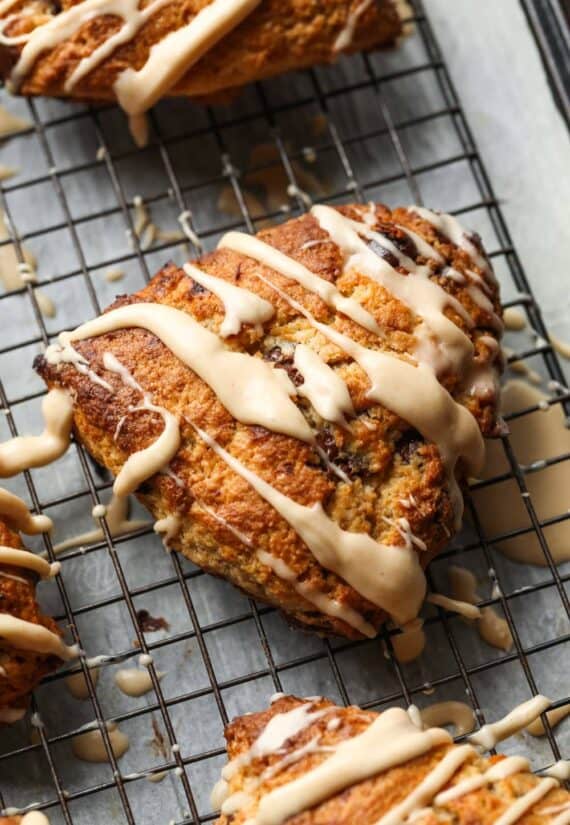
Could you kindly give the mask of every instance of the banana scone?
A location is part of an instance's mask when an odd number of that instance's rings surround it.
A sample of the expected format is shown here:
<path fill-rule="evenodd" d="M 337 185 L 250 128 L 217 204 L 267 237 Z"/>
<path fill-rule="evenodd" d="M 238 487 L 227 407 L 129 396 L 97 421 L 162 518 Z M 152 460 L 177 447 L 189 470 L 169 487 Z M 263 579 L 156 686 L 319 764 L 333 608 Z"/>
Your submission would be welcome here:
<path fill-rule="evenodd" d="M 5 521 L 0 519 L 0 724 L 16 721 L 23 716 L 28 705 L 29 695 L 45 675 L 56 669 L 65 660 L 76 654 L 76 650 L 65 645 L 62 640 L 62 634 L 54 620 L 43 614 L 35 596 L 37 582 L 41 578 L 48 578 L 56 574 L 59 567 L 24 549 L 18 534 L 8 527 Z"/>
<path fill-rule="evenodd" d="M 402 31 L 401 0 L 229 0 L 64 0 L 55 4 L 49 0 L 5 0 L 0 6 L 0 67 L 10 89 L 21 94 L 65 97 L 93 101 L 116 101 L 132 116 L 141 115 L 162 96 L 171 95 L 205 98 L 275 74 L 334 60 L 341 53 L 394 44 Z"/>
<path fill-rule="evenodd" d="M 223 811 L 216 825 L 283 825 L 346 825 L 357 822 L 367 825 L 399 825 L 412 822 L 423 825 L 443 822 L 458 825 L 567 825 L 570 821 L 570 796 L 553 776 L 541 777 L 531 774 L 528 760 L 518 756 L 484 758 L 472 744 L 455 745 L 447 731 L 440 728 L 423 729 L 402 708 L 391 708 L 379 714 L 354 707 L 339 707 L 325 699 L 302 700 L 289 696 L 276 699 L 267 711 L 242 716 L 228 725 L 225 732 L 229 760 L 212 795 L 212 806 Z"/>
<path fill-rule="evenodd" d="M 424 567 L 461 522 L 462 498 L 458 482 L 466 471 L 475 475 L 484 455 L 483 437 L 496 431 L 501 320 L 497 285 L 478 238 L 467 234 L 453 217 L 418 208 L 396 209 L 372 205 L 316 206 L 306 215 L 253 236 L 232 232 L 222 239 L 217 250 L 180 269 L 170 263 L 139 293 L 118 299 L 105 314 L 60 337 L 35 364 L 50 389 L 67 390 L 73 401 L 75 434 L 96 460 L 115 473 L 114 495 L 134 493 L 150 509 L 166 542 L 207 571 L 228 579 L 251 596 L 281 608 L 292 621 L 315 630 L 356 638 L 375 635 L 387 615 L 402 626 L 416 617 L 425 595 Z"/>

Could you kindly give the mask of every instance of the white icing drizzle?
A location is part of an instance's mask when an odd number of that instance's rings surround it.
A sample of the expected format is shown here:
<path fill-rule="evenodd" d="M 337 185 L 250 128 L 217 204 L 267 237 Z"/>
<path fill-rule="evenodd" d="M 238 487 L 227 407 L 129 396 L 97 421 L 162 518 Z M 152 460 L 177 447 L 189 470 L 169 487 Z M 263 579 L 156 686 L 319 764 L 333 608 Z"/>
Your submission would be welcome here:
<path fill-rule="evenodd" d="M 247 17 L 259 4 L 261 0 L 214 0 L 207 6 L 203 7 L 188 25 L 170 33 L 151 48 L 147 61 L 142 68 L 137 71 L 130 68 L 121 73 L 115 84 L 114 89 L 119 103 L 128 114 L 133 115 L 139 114 L 149 109 L 161 96 L 169 91 L 199 59 L 221 39 Z"/>
<path fill-rule="evenodd" d="M 355 299 L 346 297 L 331 283 L 315 274 L 304 266 L 273 247 L 257 238 L 238 232 L 230 232 L 223 236 L 217 248 L 227 248 L 247 256 L 276 271 L 285 277 L 297 282 L 306 289 L 320 297 L 326 305 L 335 310 L 342 313 L 361 326 L 379 336 L 383 336 L 383 331 L 370 313 Z"/>
<path fill-rule="evenodd" d="M 165 549 L 169 550 L 171 542 L 177 537 L 180 532 L 182 525 L 182 518 L 177 512 L 156 521 L 153 526 L 154 532 L 162 536 L 162 541 Z"/>
<path fill-rule="evenodd" d="M 422 364 L 416 366 L 396 356 L 380 351 L 368 349 L 329 325 L 318 322 L 303 306 L 265 277 L 256 272 L 257 277 L 278 293 L 282 298 L 307 319 L 312 326 L 357 362 L 367 375 L 372 385 L 366 394 L 372 400 L 391 410 L 413 426 L 428 440 L 436 443 L 446 467 L 457 521 L 462 518 L 462 498 L 453 471 L 460 455 L 468 467 L 481 467 L 484 454 L 484 443 L 477 423 L 467 409 L 454 401 L 452 397 L 438 381 L 430 368 Z"/>
<path fill-rule="evenodd" d="M 19 567 L 30 570 L 37 574 L 40 578 L 45 579 L 52 578 L 58 573 L 60 568 L 59 563 L 55 562 L 51 564 L 39 556 L 26 550 L 4 546 L 0 546 L 0 565 L 7 565 Z"/>
<path fill-rule="evenodd" d="M 130 697 L 140 697 L 152 690 L 153 686 L 150 671 L 146 668 L 142 669 L 134 668 L 125 668 L 117 671 L 114 677 L 115 683 L 121 692 Z M 157 677 L 159 680 L 165 675 L 157 671 Z"/>
<path fill-rule="evenodd" d="M 28 535 L 35 535 L 39 533 L 47 532 L 51 530 L 53 526 L 52 520 L 48 517 L 44 515 L 32 515 L 24 501 L 14 494 L 0 487 L 0 517 L 11 527 Z"/>
<path fill-rule="evenodd" d="M 502 719 L 494 723 L 484 725 L 481 729 L 470 736 L 470 741 L 487 749 L 494 748 L 497 743 L 526 727 L 550 706 L 551 702 L 548 698 L 542 695 L 538 695 L 516 707 Z"/>
<path fill-rule="evenodd" d="M 365 636 L 372 638 L 377 635 L 377 630 L 356 611 L 303 582 L 299 582 L 295 573 L 284 561 L 260 549 L 256 555 L 262 563 L 270 567 L 278 577 L 292 584 L 294 588 L 299 594 L 323 613 L 332 617 L 340 619 L 350 626 L 353 627 Z"/>
<path fill-rule="evenodd" d="M 129 502 L 128 498 L 112 497 L 106 508 L 106 520 L 110 535 L 114 537 L 119 537 L 148 525 L 147 521 L 128 518 Z M 65 540 L 55 545 L 53 549 L 56 555 L 69 549 L 102 541 L 106 538 L 101 526 L 93 530 Z"/>
<path fill-rule="evenodd" d="M 130 413 L 142 410 L 154 412 L 162 416 L 164 423 L 164 429 L 156 440 L 146 448 L 131 454 L 127 459 L 116 478 L 113 487 L 114 494 L 119 497 L 124 497 L 135 491 L 141 483 L 152 476 L 169 463 L 176 454 L 180 445 L 180 432 L 177 418 L 164 408 L 153 404 L 149 394 L 144 392 L 121 362 L 111 352 L 104 352 L 103 357 L 104 368 L 119 375 L 122 381 L 130 386 L 135 386 L 143 394 L 143 401 L 139 406 L 131 408 Z"/>
<path fill-rule="evenodd" d="M 442 806 L 473 791 L 522 772 L 526 772 L 530 770 L 530 765 L 527 759 L 519 756 L 512 756 L 506 758 L 495 764 L 484 773 L 464 779 L 445 791 L 441 792 L 435 797 L 434 802 L 435 806 Z"/>
<path fill-rule="evenodd" d="M 481 610 L 477 607 L 469 602 L 451 598 L 441 594 L 435 593 L 431 593 L 426 597 L 426 601 L 432 604 L 437 605 L 451 612 L 457 613 L 469 619 L 477 619 L 481 617 Z"/>
<path fill-rule="evenodd" d="M 406 820 L 409 815 L 419 808 L 430 802 L 438 791 L 449 781 L 464 762 L 475 754 L 475 749 L 469 745 L 461 745 L 448 751 L 435 767 L 406 797 L 402 802 L 394 807 L 378 821 L 375 825 L 399 825 Z"/>
<path fill-rule="evenodd" d="M 60 346 L 49 347 L 46 353 L 47 363 L 57 363 L 73 354 L 72 342 L 100 335 L 123 328 L 133 327 L 144 328 L 155 335 L 179 358 L 195 372 L 210 386 L 226 409 L 238 420 L 246 424 L 256 424 L 310 443 L 314 441 L 311 429 L 289 396 L 295 395 L 295 388 L 284 371 L 274 369 L 262 359 L 226 349 L 218 336 L 204 328 L 188 314 L 168 306 L 158 304 L 138 303 L 113 310 L 82 325 L 70 333 L 60 333 Z"/>
<path fill-rule="evenodd" d="M 121 106 L 131 116 L 141 115 L 173 87 L 194 64 L 221 39 L 247 17 L 259 4 L 260 0 L 213 0 L 210 4 L 202 8 L 188 24 L 170 33 L 151 47 L 146 62 L 138 71 L 129 68 L 120 73 L 114 85 L 114 91 Z M 109 15 L 121 18 L 124 24 L 89 55 L 81 60 L 66 82 L 66 91 L 70 92 L 74 85 L 113 53 L 117 47 L 130 41 L 148 19 L 169 0 L 155 0 L 143 9 L 139 8 L 137 0 L 83 0 L 81 3 L 61 11 L 46 23 L 37 27 L 24 37 L 25 45 L 12 71 L 10 82 L 10 89 L 16 91 L 42 52 L 54 48 L 75 35 L 83 24 L 96 17 Z M 9 45 L 23 40 L 10 38 L 2 34 L 0 42 Z"/>
<path fill-rule="evenodd" d="M 545 715 L 551 728 L 555 726 L 568 716 L 570 713 L 570 702 L 562 706 L 546 712 Z M 544 724 L 540 717 L 527 726 L 526 730 L 532 735 L 537 737 L 545 735 L 546 731 Z"/>
<path fill-rule="evenodd" d="M 426 643 L 426 638 L 422 619 L 417 618 L 412 621 L 407 623 L 402 632 L 391 637 L 391 642 L 394 655 L 397 661 L 402 664 L 406 664 L 411 662 L 418 658 L 424 651 Z"/>
<path fill-rule="evenodd" d="M 238 474 L 248 482 L 290 525 L 304 542 L 322 566 L 336 573 L 368 600 L 384 609 L 402 625 L 416 616 L 425 593 L 425 578 L 416 553 L 409 548 L 392 546 L 380 544 L 367 534 L 344 531 L 325 513 L 319 501 L 310 507 L 299 504 L 286 496 L 259 477 L 224 449 L 204 431 L 192 424 L 199 437 Z M 401 592 L 406 592 L 406 600 L 401 599 Z"/>
<path fill-rule="evenodd" d="M 49 820 L 46 815 L 41 812 L 37 811 L 29 811 L 22 819 L 20 825 L 50 825 Z"/>
<path fill-rule="evenodd" d="M 420 716 L 422 723 L 424 727 L 439 727 L 446 724 L 451 724 L 455 727 L 456 736 L 464 735 L 472 731 L 475 726 L 475 715 L 473 710 L 470 706 L 463 702 L 449 700 L 433 704 L 421 709 Z"/>
<path fill-rule="evenodd" d="M 305 774 L 263 796 L 251 821 L 252 825 L 279 825 L 289 818 L 311 807 L 350 786 L 419 756 L 440 745 L 451 743 L 451 737 L 443 730 L 437 728 L 424 731 L 419 730 L 411 721 L 406 711 L 399 708 L 392 708 L 379 715 L 364 732 L 338 745 L 330 757 Z"/>
<path fill-rule="evenodd" d="M 223 338 L 238 334 L 243 324 L 251 324 L 261 334 L 263 323 L 269 320 L 274 314 L 274 307 L 266 300 L 244 288 L 239 287 L 224 280 L 208 274 L 192 264 L 188 263 L 183 266 L 185 272 L 195 281 L 218 297 L 225 307 L 225 318 L 220 328 L 220 334 Z"/>
<path fill-rule="evenodd" d="M 106 763 L 109 759 L 101 731 L 97 728 L 74 736 L 71 740 L 72 753 L 80 760 L 92 763 Z M 114 722 L 107 722 L 106 726 L 111 749 L 116 759 L 121 758 L 129 748 L 130 743 L 127 735 L 121 731 Z"/>
<path fill-rule="evenodd" d="M 512 825 L 516 822 L 551 790 L 559 785 L 554 778 L 544 778 L 537 785 L 525 794 L 514 801 L 495 821 L 494 825 Z"/>
<path fill-rule="evenodd" d="M 57 634 L 40 625 L 5 614 L 0 614 L 0 640 L 18 649 L 48 655 L 54 655 L 65 661 L 75 658 L 80 653 L 77 645 L 67 646 Z"/>
<path fill-rule="evenodd" d="M 345 25 L 335 40 L 333 47 L 333 52 L 339 52 L 345 50 L 351 46 L 359 19 L 372 5 L 375 0 L 362 0 L 355 8 L 350 10 Z"/>
<path fill-rule="evenodd" d="M 66 451 L 69 445 L 73 414 L 73 403 L 69 394 L 61 389 L 56 388 L 49 391 L 42 401 L 42 410 L 45 428 L 40 436 L 18 436 L 0 444 L 0 477 L 10 477 L 30 468 L 44 466 L 56 460 Z"/>
<path fill-rule="evenodd" d="M 491 281 L 494 281 L 494 276 L 486 258 L 481 254 L 475 245 L 468 237 L 462 225 L 454 216 L 444 213 L 438 213 L 423 207 L 415 206 L 411 206 L 407 209 L 417 214 L 424 220 L 431 224 L 444 236 L 457 246 L 464 250 Z"/>
<path fill-rule="evenodd" d="M 543 772 L 547 775 L 558 779 L 562 781 L 570 780 L 570 760 L 560 760 Z"/>
<path fill-rule="evenodd" d="M 304 379 L 304 383 L 297 388 L 298 394 L 306 397 L 320 416 L 324 419 L 343 427 L 347 427 L 347 419 L 355 415 L 347 385 L 309 346 L 297 343 L 294 354 L 294 365 Z"/>
<path fill-rule="evenodd" d="M 85 700 L 89 698 L 90 694 L 86 678 L 82 670 L 66 677 L 64 681 L 67 689 L 72 696 L 79 700 Z M 99 669 L 96 667 L 91 667 L 90 670 L 91 679 L 94 687 L 97 685 L 99 677 Z"/>
<path fill-rule="evenodd" d="M 514 643 L 508 622 L 498 614 L 493 606 L 489 605 L 480 609 L 480 616 L 475 621 L 478 633 L 482 639 L 493 647 L 507 651 L 511 649 Z M 451 565 L 449 569 L 449 577 L 452 593 L 455 599 L 475 606 L 481 599 L 477 591 L 476 580 L 472 572 L 460 566 Z"/>
<path fill-rule="evenodd" d="M 472 360 L 473 346 L 468 336 L 452 321 L 445 316 L 443 310 L 450 305 L 471 328 L 474 322 L 460 303 L 429 277 L 430 270 L 426 267 L 419 267 L 409 258 L 401 253 L 389 239 L 361 223 L 350 221 L 333 208 L 321 205 L 313 207 L 311 214 L 315 217 L 322 229 L 326 231 L 344 254 L 346 269 L 355 269 L 380 284 L 424 321 L 424 325 L 416 330 L 418 345 L 414 353 L 418 360 L 431 366 L 438 372 L 451 368 L 460 371 Z M 401 264 L 408 269 L 409 274 L 404 276 L 368 247 L 361 236 L 373 240 L 396 256 Z"/>

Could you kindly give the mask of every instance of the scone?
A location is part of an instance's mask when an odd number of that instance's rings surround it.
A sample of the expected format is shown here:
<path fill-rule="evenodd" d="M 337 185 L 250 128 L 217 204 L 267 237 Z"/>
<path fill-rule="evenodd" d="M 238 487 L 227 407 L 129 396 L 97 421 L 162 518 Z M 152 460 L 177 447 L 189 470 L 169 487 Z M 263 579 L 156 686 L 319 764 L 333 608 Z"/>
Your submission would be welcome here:
<path fill-rule="evenodd" d="M 58 567 L 23 549 L 19 535 L 10 529 L 4 521 L 0 520 L 0 724 L 16 721 L 23 716 L 28 705 L 29 695 L 39 683 L 43 677 L 60 666 L 62 661 L 76 654 L 76 649 L 68 647 L 63 643 L 60 630 L 54 620 L 43 614 L 35 598 L 36 584 L 40 578 L 48 578 L 57 572 Z"/>
<path fill-rule="evenodd" d="M 315 206 L 308 214 L 253 236 L 229 232 L 216 251 L 181 269 L 169 263 L 140 293 L 118 299 L 106 314 L 61 337 L 35 364 L 50 389 L 67 390 L 73 399 L 75 434 L 96 460 L 117 475 L 113 492 L 121 497 L 133 491 L 150 510 L 167 542 L 205 570 L 228 579 L 251 596 L 281 608 L 293 622 L 321 632 L 356 638 L 375 635 L 388 614 L 400 626 L 416 618 L 425 594 L 424 568 L 461 522 L 462 502 L 458 481 L 466 471 L 476 474 L 484 454 L 482 434 L 493 435 L 497 425 L 497 382 L 501 320 L 497 285 L 478 238 L 468 235 L 453 217 L 421 209 L 350 205 L 338 208 Z"/>
<path fill-rule="evenodd" d="M 207 98 L 274 74 L 334 60 L 341 53 L 393 44 L 403 30 L 399 8 L 404 3 L 393 0 L 206 0 L 128 0 L 121 4 L 108 0 L 67 0 L 55 5 L 48 0 L 9 0 L 0 7 L 3 24 L 0 41 L 2 74 L 12 90 L 25 95 L 43 95 L 93 101 L 118 101 L 130 115 L 139 116 L 163 96 L 171 95 Z"/>
<path fill-rule="evenodd" d="M 528 761 L 520 757 L 484 757 L 470 744 L 455 745 L 447 732 L 439 727 L 423 730 L 412 721 L 409 714 L 401 708 L 391 708 L 379 714 L 354 707 L 341 708 L 324 699 L 302 700 L 289 696 L 276 700 L 267 711 L 244 715 L 225 728 L 229 761 L 212 795 L 212 806 L 223 811 L 216 825 L 344 825 L 384 825 L 452 823 L 456 825 L 555 825 L 570 823 L 570 794 L 553 778 L 531 775 Z"/>

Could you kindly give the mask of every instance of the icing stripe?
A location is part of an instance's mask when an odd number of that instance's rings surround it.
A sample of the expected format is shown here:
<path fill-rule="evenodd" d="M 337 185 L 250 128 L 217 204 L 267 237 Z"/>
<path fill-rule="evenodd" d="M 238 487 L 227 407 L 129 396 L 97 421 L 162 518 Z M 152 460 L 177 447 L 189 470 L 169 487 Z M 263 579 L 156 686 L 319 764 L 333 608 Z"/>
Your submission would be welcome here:
<path fill-rule="evenodd" d="M 372 603 L 381 607 L 402 624 L 416 617 L 425 594 L 425 578 L 415 551 L 409 547 L 399 547 L 380 544 L 367 534 L 344 531 L 325 513 L 320 502 L 309 507 L 299 504 L 270 485 L 224 449 L 204 431 L 192 424 L 199 437 L 284 518 L 304 542 L 322 566 L 334 572 Z M 402 600 L 402 593 L 406 593 L 406 598 Z"/>
<path fill-rule="evenodd" d="M 33 535 L 49 531 L 53 528 L 53 523 L 51 519 L 44 515 L 32 515 L 24 501 L 14 494 L 0 487 L 0 517 L 11 527 L 28 535 Z"/>
<path fill-rule="evenodd" d="M 0 477 L 10 477 L 30 468 L 45 466 L 63 455 L 69 446 L 73 414 L 73 403 L 68 393 L 58 388 L 49 391 L 42 401 L 42 411 L 46 428 L 40 436 L 18 436 L 0 444 Z"/>
<path fill-rule="evenodd" d="M 64 360 L 72 360 L 75 352 L 70 344 L 77 341 L 125 328 L 143 328 L 155 335 L 184 363 L 192 369 L 214 392 L 233 417 L 245 424 L 255 424 L 309 443 L 314 441 L 312 430 L 290 397 L 295 394 L 295 388 L 283 370 L 276 370 L 263 360 L 227 349 L 218 336 L 204 328 L 186 312 L 161 304 L 137 303 L 113 310 L 82 325 L 70 333 L 62 333 L 59 338 L 60 345 L 48 347 L 45 357 L 48 363 L 55 364 Z"/>

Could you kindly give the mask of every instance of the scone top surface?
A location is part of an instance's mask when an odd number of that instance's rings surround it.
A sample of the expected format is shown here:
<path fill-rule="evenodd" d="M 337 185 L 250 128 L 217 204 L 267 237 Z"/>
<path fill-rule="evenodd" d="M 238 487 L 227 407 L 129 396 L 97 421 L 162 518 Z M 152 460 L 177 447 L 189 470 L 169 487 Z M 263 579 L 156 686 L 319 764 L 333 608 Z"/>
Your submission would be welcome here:
<path fill-rule="evenodd" d="M 145 315 L 146 321 L 123 321 L 84 340 L 89 324 L 69 343 L 84 361 L 83 373 L 59 356 L 37 364 L 48 385 L 69 389 L 75 400 L 75 431 L 96 459 L 119 475 L 128 457 L 154 443 L 165 429 L 164 410 L 179 421 L 180 443 L 166 473 L 155 474 L 138 487 L 138 495 L 158 519 L 176 515 L 180 525 L 170 543 L 206 570 L 224 576 L 251 595 L 282 607 L 292 620 L 319 630 L 351 636 L 372 635 L 386 616 L 384 605 L 362 595 L 363 566 L 358 588 L 347 585 L 358 554 L 387 546 L 393 589 L 390 611 L 402 623 L 417 614 L 424 587 L 420 569 L 450 537 L 459 506 L 453 478 L 482 451 L 479 430 L 490 435 L 496 426 L 497 336 L 500 332 L 498 289 L 477 241 L 436 214 L 375 207 L 351 206 L 321 210 L 260 233 L 255 249 L 245 236 L 230 236 L 222 247 L 198 261 L 193 278 L 173 265 L 166 266 L 142 291 L 116 301 L 103 322 L 109 324 L 114 310 Z M 284 417 L 266 423 L 277 386 L 268 394 L 265 373 L 256 391 L 239 394 L 243 357 L 232 384 L 226 353 L 247 354 L 246 372 L 267 366 L 286 390 L 280 403 L 291 421 L 300 411 L 305 434 L 297 438 L 285 433 Z M 265 322 L 243 323 L 238 335 L 220 336 L 234 299 L 219 289 L 220 282 L 271 305 L 274 312 Z M 315 524 L 340 530 L 339 543 L 347 541 L 344 567 L 319 563 L 309 547 L 320 539 L 310 531 Z M 333 386 L 348 388 L 352 410 L 344 424 L 318 404 Z M 160 332 L 152 306 L 158 305 L 193 324 L 191 332 L 181 336 L 166 322 Z M 306 522 L 302 538 L 284 514 L 283 499 L 306 509 L 295 513 L 295 526 Z M 176 355 L 203 342 L 207 358 L 193 352 L 195 370 Z M 318 375 L 298 359 L 299 351 L 318 359 Z M 279 494 L 277 502 L 254 485 L 247 472 Z M 414 413 L 416 427 L 393 411 L 403 407 Z M 418 432 L 424 427 L 442 438 L 438 445 Z M 353 549 L 354 533 L 373 541 Z M 126 372 L 108 370 L 111 355 Z M 224 373 L 211 369 L 221 353 Z M 250 404 L 265 426 L 252 422 Z M 259 261 L 276 250 L 280 260 Z M 327 225 L 341 220 L 342 234 Z M 337 395 L 330 406 L 338 414 Z"/>
<path fill-rule="evenodd" d="M 140 115 L 164 95 L 187 95 L 197 98 L 208 97 L 278 73 L 336 59 L 339 53 L 393 43 L 403 30 L 396 4 L 388 0 L 372 3 L 356 13 L 357 4 L 349 0 L 167 0 L 65 0 L 58 6 L 44 0 L 16 0 L 2 9 L 4 32 L 0 40 L 0 65 L 10 88 L 23 94 L 74 97 L 81 100 L 117 100 L 130 115 Z"/>
<path fill-rule="evenodd" d="M 447 732 L 439 728 L 421 729 L 402 708 L 390 708 L 379 714 L 354 707 L 339 707 L 319 696 L 304 700 L 291 696 L 275 697 L 268 710 L 239 717 L 226 727 L 228 761 L 212 794 L 212 808 L 223 810 L 217 825 L 315 825 L 347 825 L 358 821 L 369 825 L 398 825 L 407 821 L 431 825 L 453 822 L 457 825 L 490 825 L 494 823 L 532 825 L 555 823 L 557 816 L 568 816 L 570 796 L 555 779 L 532 776 L 528 761 L 519 757 L 484 757 L 470 744 L 455 745 Z"/>

